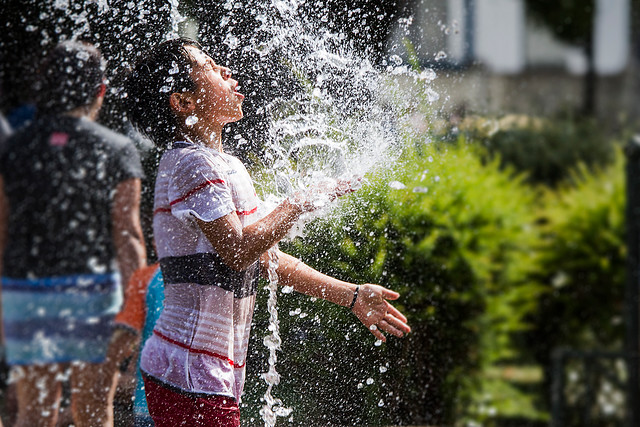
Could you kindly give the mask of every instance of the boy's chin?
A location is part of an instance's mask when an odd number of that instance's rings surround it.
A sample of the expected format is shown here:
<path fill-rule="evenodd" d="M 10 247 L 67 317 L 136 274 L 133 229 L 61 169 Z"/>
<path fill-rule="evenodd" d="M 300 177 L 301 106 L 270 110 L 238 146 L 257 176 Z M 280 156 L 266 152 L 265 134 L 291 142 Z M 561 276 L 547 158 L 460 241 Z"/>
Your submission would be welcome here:
<path fill-rule="evenodd" d="M 242 110 L 239 110 L 236 114 L 232 115 L 228 118 L 228 123 L 231 123 L 236 122 L 240 120 L 244 117 Z"/>

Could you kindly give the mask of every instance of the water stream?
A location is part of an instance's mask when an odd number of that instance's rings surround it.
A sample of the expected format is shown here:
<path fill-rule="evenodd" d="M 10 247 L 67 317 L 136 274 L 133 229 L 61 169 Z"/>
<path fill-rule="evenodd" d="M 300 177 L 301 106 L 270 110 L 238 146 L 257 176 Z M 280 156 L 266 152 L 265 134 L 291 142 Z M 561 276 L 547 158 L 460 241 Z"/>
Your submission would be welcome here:
<path fill-rule="evenodd" d="M 268 281 L 267 288 L 269 292 L 267 304 L 267 308 L 269 315 L 269 324 L 268 329 L 270 333 L 263 340 L 264 345 L 268 348 L 269 352 L 268 363 L 268 371 L 261 376 L 268 386 L 263 398 L 265 403 L 260 411 L 260 414 L 266 426 L 271 427 L 275 426 L 277 417 L 286 417 L 292 412 L 292 408 L 286 408 L 281 400 L 272 395 L 273 387 L 279 384 L 280 380 L 280 374 L 276 371 L 277 355 L 277 351 L 280 349 L 282 342 L 279 332 L 279 324 L 277 306 L 278 276 L 276 271 L 278 267 L 278 245 L 276 245 L 268 251 Z"/>

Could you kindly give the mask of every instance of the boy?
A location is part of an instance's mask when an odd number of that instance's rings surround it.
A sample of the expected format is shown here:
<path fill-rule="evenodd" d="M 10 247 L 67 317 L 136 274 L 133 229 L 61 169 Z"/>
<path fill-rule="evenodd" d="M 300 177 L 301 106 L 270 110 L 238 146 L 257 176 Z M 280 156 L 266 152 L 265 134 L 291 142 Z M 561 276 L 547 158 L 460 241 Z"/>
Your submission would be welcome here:
<path fill-rule="evenodd" d="M 223 152 L 222 137 L 223 125 L 242 119 L 242 95 L 228 68 L 216 64 L 193 40 L 178 39 L 163 42 L 139 60 L 127 82 L 129 120 L 157 144 L 168 148 L 160 161 L 155 190 L 154 236 L 165 285 L 165 306 L 151 337 L 145 345 L 141 356 L 148 406 L 156 426 L 240 426 L 238 405 L 244 384 L 246 353 L 260 267 L 266 270 L 268 263 L 267 251 L 277 244 L 303 213 L 315 209 L 304 193 L 286 201 L 264 216 L 250 178 L 243 164 L 236 158 Z M 280 285 L 291 286 L 297 291 L 351 308 L 358 318 L 380 340 L 386 340 L 382 331 L 401 337 L 410 330 L 404 316 L 386 301 L 400 297 L 397 293 L 377 285 L 367 284 L 359 286 L 326 276 L 288 255 L 278 251 L 278 276 Z M 348 182 L 327 191 L 332 199 L 352 191 Z"/>

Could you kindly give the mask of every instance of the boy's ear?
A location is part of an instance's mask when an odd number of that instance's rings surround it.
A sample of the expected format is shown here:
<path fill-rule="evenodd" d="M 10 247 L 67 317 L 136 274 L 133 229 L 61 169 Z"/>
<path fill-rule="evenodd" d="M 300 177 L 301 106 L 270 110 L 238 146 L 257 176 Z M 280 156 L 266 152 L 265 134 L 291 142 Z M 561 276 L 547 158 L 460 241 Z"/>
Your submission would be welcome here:
<path fill-rule="evenodd" d="M 193 112 L 195 107 L 195 103 L 191 94 L 187 92 L 181 93 L 174 92 L 170 96 L 169 101 L 171 109 L 176 113 L 181 114 L 185 114 Z"/>

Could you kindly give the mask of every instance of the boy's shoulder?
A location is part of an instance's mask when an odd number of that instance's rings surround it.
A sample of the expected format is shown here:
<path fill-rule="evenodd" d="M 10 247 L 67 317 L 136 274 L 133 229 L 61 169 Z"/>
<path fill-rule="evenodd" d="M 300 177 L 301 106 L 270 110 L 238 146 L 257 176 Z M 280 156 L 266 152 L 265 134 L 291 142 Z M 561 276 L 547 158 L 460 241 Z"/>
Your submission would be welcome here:
<path fill-rule="evenodd" d="M 216 150 L 194 144 L 187 145 L 180 145 L 168 150 L 166 154 L 172 157 L 177 162 L 209 162 L 218 165 L 228 163 L 233 157 Z"/>

